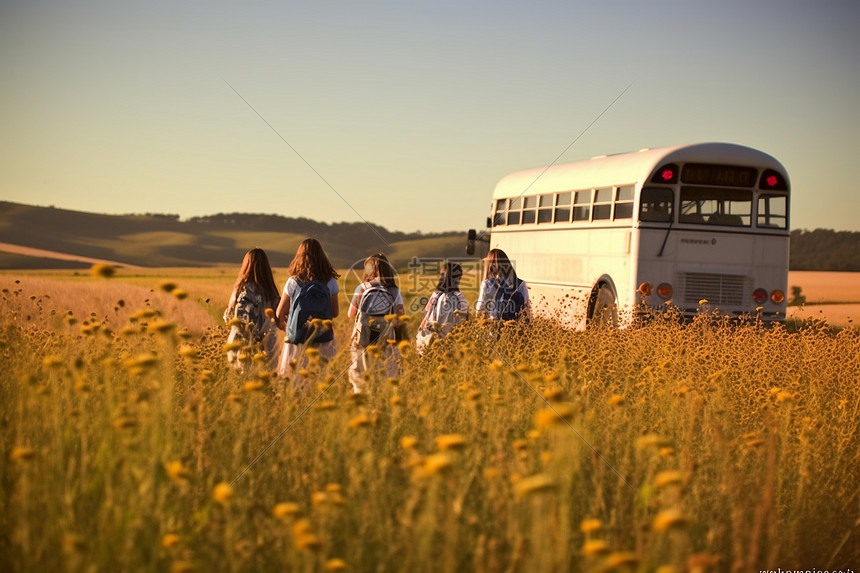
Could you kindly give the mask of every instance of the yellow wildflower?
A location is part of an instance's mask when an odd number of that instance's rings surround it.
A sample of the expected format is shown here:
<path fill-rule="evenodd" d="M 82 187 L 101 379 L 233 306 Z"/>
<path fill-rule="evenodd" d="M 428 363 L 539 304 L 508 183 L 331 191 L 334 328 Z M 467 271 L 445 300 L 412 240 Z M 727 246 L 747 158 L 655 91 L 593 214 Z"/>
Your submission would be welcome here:
<path fill-rule="evenodd" d="M 283 502 L 275 505 L 273 512 L 274 516 L 281 519 L 297 515 L 301 513 L 301 510 L 298 504 L 291 502 Z"/>
<path fill-rule="evenodd" d="M 238 350 L 243 347 L 243 342 L 239 341 L 234 340 L 234 341 L 226 343 L 223 348 L 224 352 L 234 351 Z"/>
<path fill-rule="evenodd" d="M 570 404 L 558 404 L 552 407 L 543 409 L 537 412 L 536 417 L 536 425 L 539 427 L 550 427 L 559 424 L 564 424 L 571 421 L 575 412 L 575 408 Z"/>
<path fill-rule="evenodd" d="M 462 435 L 456 434 L 450 434 L 446 435 L 441 435 L 434 439 L 439 450 L 449 450 L 462 449 L 466 444 L 466 440 Z"/>
<path fill-rule="evenodd" d="M 654 529 L 657 531 L 664 531 L 671 528 L 681 526 L 686 523 L 686 519 L 678 508 L 671 508 L 660 511 L 655 517 L 652 524 Z"/>
<path fill-rule="evenodd" d="M 314 551 L 318 550 L 322 547 L 322 543 L 316 535 L 311 533 L 307 533 L 295 537 L 294 542 L 295 549 L 306 551 Z"/>
<path fill-rule="evenodd" d="M 326 561 L 325 568 L 327 572 L 333 573 L 346 571 L 348 568 L 346 563 L 343 559 L 337 558 L 333 558 Z"/>
<path fill-rule="evenodd" d="M 199 357 L 199 351 L 191 345 L 186 344 L 182 344 L 179 349 L 180 355 L 186 358 L 193 360 Z"/>
<path fill-rule="evenodd" d="M 580 530 L 585 533 L 590 533 L 601 530 L 603 526 L 601 521 L 598 519 L 590 518 L 582 521 L 580 525 Z"/>
<path fill-rule="evenodd" d="M 172 481 L 181 482 L 185 482 L 191 478 L 191 472 L 179 461 L 172 461 L 166 467 L 166 472 Z"/>
<path fill-rule="evenodd" d="M 635 565 L 640 561 L 633 553 L 627 552 L 617 552 L 611 554 L 608 558 L 606 564 L 610 569 L 622 566 L 623 565 Z"/>
<path fill-rule="evenodd" d="M 367 415 L 363 414 L 359 414 L 353 418 L 348 422 L 349 427 L 354 428 L 358 428 L 369 425 L 372 421 Z"/>
<path fill-rule="evenodd" d="M 213 491 L 213 496 L 215 500 L 219 503 L 226 505 L 230 501 L 234 494 L 234 490 L 228 483 L 224 482 L 219 482 L 215 487 Z"/>
<path fill-rule="evenodd" d="M 564 394 L 564 390 L 559 387 L 554 387 L 543 390 L 543 396 L 546 400 L 551 401 L 557 401 L 562 398 Z"/>
<path fill-rule="evenodd" d="M 677 471 L 672 470 L 660 472 L 656 475 L 654 481 L 654 486 L 657 488 L 662 488 L 671 485 L 677 485 L 683 483 L 683 477 L 681 473 Z"/>
<path fill-rule="evenodd" d="M 405 436 L 401 438 L 400 443 L 401 447 L 406 450 L 412 450 L 417 446 L 418 442 L 417 438 L 413 436 Z"/>
<path fill-rule="evenodd" d="M 136 419 L 129 417 L 121 417 L 114 420 L 113 424 L 114 428 L 121 429 L 127 429 L 131 428 L 136 427 L 138 423 Z"/>
<path fill-rule="evenodd" d="M 546 474 L 540 473 L 523 478 L 516 483 L 514 487 L 514 492 L 519 497 L 523 497 L 535 493 L 546 491 L 555 487 L 555 482 Z"/>
<path fill-rule="evenodd" d="M 608 552 L 610 549 L 606 541 L 598 539 L 594 539 L 590 540 L 586 540 L 582 549 L 582 554 L 586 556 L 592 556 Z"/>
<path fill-rule="evenodd" d="M 177 545 L 182 540 L 179 536 L 175 534 L 170 533 L 165 535 L 162 539 L 162 546 L 169 549 Z"/>
<path fill-rule="evenodd" d="M 453 464 L 453 460 L 449 453 L 441 453 L 433 454 L 423 459 L 423 472 L 428 475 L 437 474 L 450 468 Z"/>
<path fill-rule="evenodd" d="M 29 460 L 35 457 L 35 452 L 32 448 L 24 446 L 14 446 L 9 456 L 10 461 L 16 462 L 17 461 L 24 461 Z"/>

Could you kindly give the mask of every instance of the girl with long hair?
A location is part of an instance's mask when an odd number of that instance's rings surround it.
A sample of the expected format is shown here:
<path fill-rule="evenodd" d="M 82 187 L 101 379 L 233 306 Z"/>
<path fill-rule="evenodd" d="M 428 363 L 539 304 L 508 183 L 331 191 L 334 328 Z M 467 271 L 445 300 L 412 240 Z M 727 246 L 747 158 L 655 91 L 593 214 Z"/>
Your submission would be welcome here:
<path fill-rule="evenodd" d="M 465 296 L 459 289 L 459 285 L 463 272 L 461 265 L 450 261 L 445 263 L 436 287 L 425 308 L 425 315 L 419 327 L 416 337 L 416 349 L 420 355 L 433 338 L 444 338 L 456 326 L 466 321 L 469 313 L 469 306 Z"/>
<path fill-rule="evenodd" d="M 337 279 L 339 275 L 330 262 L 320 242 L 314 238 L 307 238 L 300 244 L 288 270 L 290 276 L 286 282 L 280 302 L 275 313 L 278 327 L 287 331 L 285 346 L 282 353 L 279 368 L 280 375 L 286 376 L 293 360 L 297 360 L 305 347 L 315 347 L 323 358 L 331 359 L 337 351 L 333 337 L 331 321 L 339 315 L 338 295 L 339 287 Z M 319 300 L 320 293 L 329 298 L 328 310 L 318 310 L 312 314 L 326 314 L 330 316 L 312 316 L 314 325 L 298 324 L 301 315 L 301 322 L 305 319 L 298 307 L 312 308 L 313 300 Z"/>
<path fill-rule="evenodd" d="M 250 344 L 260 344 L 270 358 L 274 357 L 277 339 L 277 334 L 272 321 L 269 316 L 279 304 L 279 296 L 267 255 L 263 249 L 256 247 L 246 253 L 229 299 L 228 306 L 223 315 L 225 322 L 232 323 L 228 343 L 240 340 Z M 230 350 L 228 354 L 228 361 L 239 369 L 244 367 L 238 360 L 239 350 Z"/>
<path fill-rule="evenodd" d="M 391 320 L 393 315 L 402 315 L 404 311 L 403 299 L 396 282 L 394 270 L 384 253 L 378 252 L 365 259 L 363 279 L 354 292 L 348 311 L 348 317 L 355 319 L 351 344 L 353 362 L 348 373 L 356 394 L 364 389 L 365 373 L 369 367 L 368 347 L 375 347 L 380 350 L 389 377 L 395 377 L 397 373 L 397 350 L 388 342 L 389 336 L 396 339 L 397 327 L 396 320 Z"/>
<path fill-rule="evenodd" d="M 484 261 L 484 273 L 476 306 L 476 312 L 485 314 L 489 318 L 495 320 L 507 320 L 529 315 L 529 299 L 527 286 L 525 282 L 517 277 L 516 271 L 506 253 L 500 249 L 491 249 Z"/>

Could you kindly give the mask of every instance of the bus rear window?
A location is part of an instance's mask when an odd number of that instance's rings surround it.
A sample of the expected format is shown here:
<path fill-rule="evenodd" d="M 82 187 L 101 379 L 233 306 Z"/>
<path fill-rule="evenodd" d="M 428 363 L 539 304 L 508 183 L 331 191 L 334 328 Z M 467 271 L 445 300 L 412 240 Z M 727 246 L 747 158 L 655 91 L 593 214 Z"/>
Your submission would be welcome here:
<path fill-rule="evenodd" d="M 674 207 L 674 193 L 672 189 L 659 187 L 647 187 L 642 190 L 641 196 L 639 218 L 640 221 L 654 222 L 671 222 L 674 217 L 673 209 Z"/>
<path fill-rule="evenodd" d="M 788 229 L 787 204 L 787 197 L 784 195 L 764 195 L 759 197 L 757 215 L 757 228 Z"/>
<path fill-rule="evenodd" d="M 743 227 L 751 225 L 751 213 L 752 195 L 751 191 L 700 187 L 682 187 L 680 201 L 680 223 Z"/>

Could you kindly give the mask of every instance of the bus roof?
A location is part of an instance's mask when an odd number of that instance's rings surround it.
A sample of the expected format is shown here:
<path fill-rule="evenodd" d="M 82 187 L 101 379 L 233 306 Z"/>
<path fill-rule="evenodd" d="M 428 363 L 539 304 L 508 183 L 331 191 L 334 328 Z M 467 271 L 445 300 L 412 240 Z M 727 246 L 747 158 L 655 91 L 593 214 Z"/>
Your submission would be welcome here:
<path fill-rule="evenodd" d="M 493 199 L 547 193 L 560 191 L 634 184 L 647 179 L 656 168 L 667 163 L 699 162 L 775 169 L 787 177 L 784 167 L 772 156 L 752 148 L 728 143 L 700 143 L 678 146 L 644 150 L 607 156 L 601 156 L 578 162 L 529 169 L 512 173 L 501 179 L 494 189 Z"/>

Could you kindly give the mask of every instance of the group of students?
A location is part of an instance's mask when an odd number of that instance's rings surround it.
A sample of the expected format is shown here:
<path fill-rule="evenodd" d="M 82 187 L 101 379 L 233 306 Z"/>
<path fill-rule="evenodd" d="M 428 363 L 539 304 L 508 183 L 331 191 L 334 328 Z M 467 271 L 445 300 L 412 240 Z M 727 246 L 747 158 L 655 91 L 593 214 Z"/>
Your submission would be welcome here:
<path fill-rule="evenodd" d="M 307 348 L 314 348 L 322 358 L 329 360 L 337 353 L 331 321 L 339 316 L 339 277 L 318 239 L 308 238 L 301 243 L 288 269 L 289 275 L 282 292 L 278 291 L 267 255 L 263 249 L 254 248 L 246 252 L 223 319 L 231 325 L 229 341 L 248 340 L 260 343 L 273 368 L 282 376 L 286 376 L 308 359 Z M 387 342 L 400 339 L 400 316 L 404 314 L 403 299 L 396 282 L 394 269 L 384 253 L 375 253 L 365 260 L 363 277 L 352 296 L 347 315 L 354 323 L 350 343 L 352 358 L 349 374 L 355 393 L 364 390 L 364 374 L 369 366 L 368 347 L 374 346 L 385 353 L 384 364 L 390 376 L 397 376 L 396 346 Z M 491 319 L 510 320 L 528 313 L 528 290 L 525 282 L 519 279 L 507 255 L 499 249 L 492 249 L 484 261 L 484 273 L 475 310 Z M 419 354 L 435 338 L 443 338 L 470 317 L 469 305 L 459 286 L 463 271 L 458 263 L 446 261 L 436 287 L 429 299 L 415 341 Z M 228 352 L 228 360 L 238 368 L 244 368 L 238 347 Z M 285 331 L 284 346 L 278 357 L 277 346 L 277 330 Z"/>

